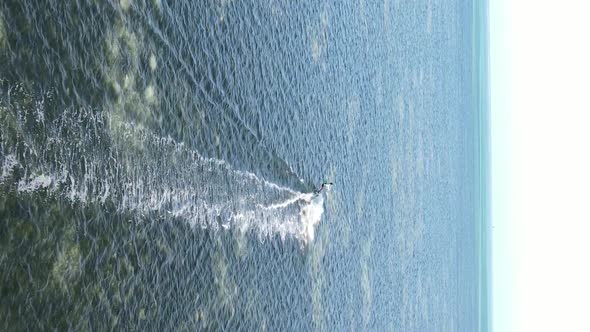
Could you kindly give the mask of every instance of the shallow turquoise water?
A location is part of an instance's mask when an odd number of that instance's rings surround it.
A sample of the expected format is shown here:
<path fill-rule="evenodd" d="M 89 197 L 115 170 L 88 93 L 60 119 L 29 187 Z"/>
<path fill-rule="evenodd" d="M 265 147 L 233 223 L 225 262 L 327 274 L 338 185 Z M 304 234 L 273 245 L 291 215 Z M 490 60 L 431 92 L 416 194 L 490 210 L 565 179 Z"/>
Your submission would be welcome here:
<path fill-rule="evenodd" d="M 480 324 L 480 233 L 476 225 L 480 211 L 480 116 L 476 95 L 474 55 L 473 6 L 462 1 L 355 3 L 236 2 L 94 1 L 65 2 L 51 1 L 5 1 L 0 6 L 0 64 L 0 105 L 0 190 L 2 294 L 0 325 L 5 329 L 53 327 L 61 329 L 105 328 L 239 330 L 476 330 Z M 323 179 L 336 184 L 320 196 L 311 193 Z"/>

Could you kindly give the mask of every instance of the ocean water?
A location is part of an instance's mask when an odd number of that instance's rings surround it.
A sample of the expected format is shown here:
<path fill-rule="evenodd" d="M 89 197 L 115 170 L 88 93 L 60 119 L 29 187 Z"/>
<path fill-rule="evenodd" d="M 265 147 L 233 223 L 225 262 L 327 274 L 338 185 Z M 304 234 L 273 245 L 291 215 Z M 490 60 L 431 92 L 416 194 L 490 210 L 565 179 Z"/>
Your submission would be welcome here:
<path fill-rule="evenodd" d="M 118 330 L 337 331 L 473 331 L 487 327 L 485 212 L 485 118 L 485 71 L 482 66 L 482 21 L 477 6 L 467 1 L 359 2 L 113 0 L 109 1 L 3 0 L 0 11 L 0 329 Z M 312 192 L 324 180 L 335 184 L 317 195 Z"/>

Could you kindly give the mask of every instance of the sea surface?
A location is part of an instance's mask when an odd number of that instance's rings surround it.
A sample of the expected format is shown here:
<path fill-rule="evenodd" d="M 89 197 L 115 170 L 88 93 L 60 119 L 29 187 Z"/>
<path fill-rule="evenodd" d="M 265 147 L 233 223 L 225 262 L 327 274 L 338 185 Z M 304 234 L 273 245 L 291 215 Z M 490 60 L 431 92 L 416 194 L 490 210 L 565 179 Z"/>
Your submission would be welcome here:
<path fill-rule="evenodd" d="M 487 136 L 485 14 L 486 3 L 456 0 L 394 1 L 331 1 L 1 0 L 0 5 L 0 330 L 91 330 L 362 331 L 474 331 L 487 329 L 486 194 Z M 324 181 L 335 182 L 317 195 L 313 191 Z"/>

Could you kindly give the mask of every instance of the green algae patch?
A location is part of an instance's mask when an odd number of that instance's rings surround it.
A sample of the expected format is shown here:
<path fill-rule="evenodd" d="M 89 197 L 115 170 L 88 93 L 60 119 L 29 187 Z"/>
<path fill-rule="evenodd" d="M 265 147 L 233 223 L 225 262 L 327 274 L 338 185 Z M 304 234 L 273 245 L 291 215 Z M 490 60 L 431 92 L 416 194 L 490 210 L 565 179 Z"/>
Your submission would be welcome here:
<path fill-rule="evenodd" d="M 157 68 L 157 61 L 156 56 L 152 53 L 149 58 L 149 67 L 152 72 L 154 72 Z"/>
<path fill-rule="evenodd" d="M 131 5 L 131 0 L 120 0 L 120 5 L 121 9 L 125 11 L 129 10 L 129 9 Z"/>
<path fill-rule="evenodd" d="M 57 285 L 63 292 L 67 292 L 69 288 L 77 282 L 82 272 L 80 264 L 81 260 L 81 255 L 79 246 L 74 241 L 75 233 L 73 227 L 69 227 L 66 231 L 64 238 L 60 246 L 61 247 L 56 260 L 53 265 L 52 270 L 52 276 Z"/>
<path fill-rule="evenodd" d="M 5 48 L 7 43 L 7 35 L 3 17 L 0 14 L 0 50 Z"/>

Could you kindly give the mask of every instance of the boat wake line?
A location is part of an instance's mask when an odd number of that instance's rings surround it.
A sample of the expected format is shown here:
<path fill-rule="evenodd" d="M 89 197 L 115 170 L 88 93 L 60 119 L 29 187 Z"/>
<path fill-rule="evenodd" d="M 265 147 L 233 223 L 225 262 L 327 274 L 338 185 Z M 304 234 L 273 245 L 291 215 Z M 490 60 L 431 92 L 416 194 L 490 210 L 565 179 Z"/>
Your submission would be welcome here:
<path fill-rule="evenodd" d="M 169 137 L 161 137 L 140 126 L 114 118 L 105 113 L 83 109 L 67 109 L 51 120 L 46 112 L 51 95 L 25 99 L 17 97 L 26 94 L 20 85 L 0 93 L 0 191 L 15 191 L 19 196 L 44 192 L 81 204 L 101 204 L 115 207 L 118 212 L 130 213 L 139 219 L 146 218 L 171 218 L 184 220 L 192 226 L 210 229 L 230 229 L 242 232 L 253 232 L 262 237 L 278 235 L 282 238 L 293 237 L 305 243 L 313 240 L 315 228 L 323 215 L 323 196 L 298 191 L 267 181 L 253 173 L 235 169 L 224 160 L 206 157 Z"/>

